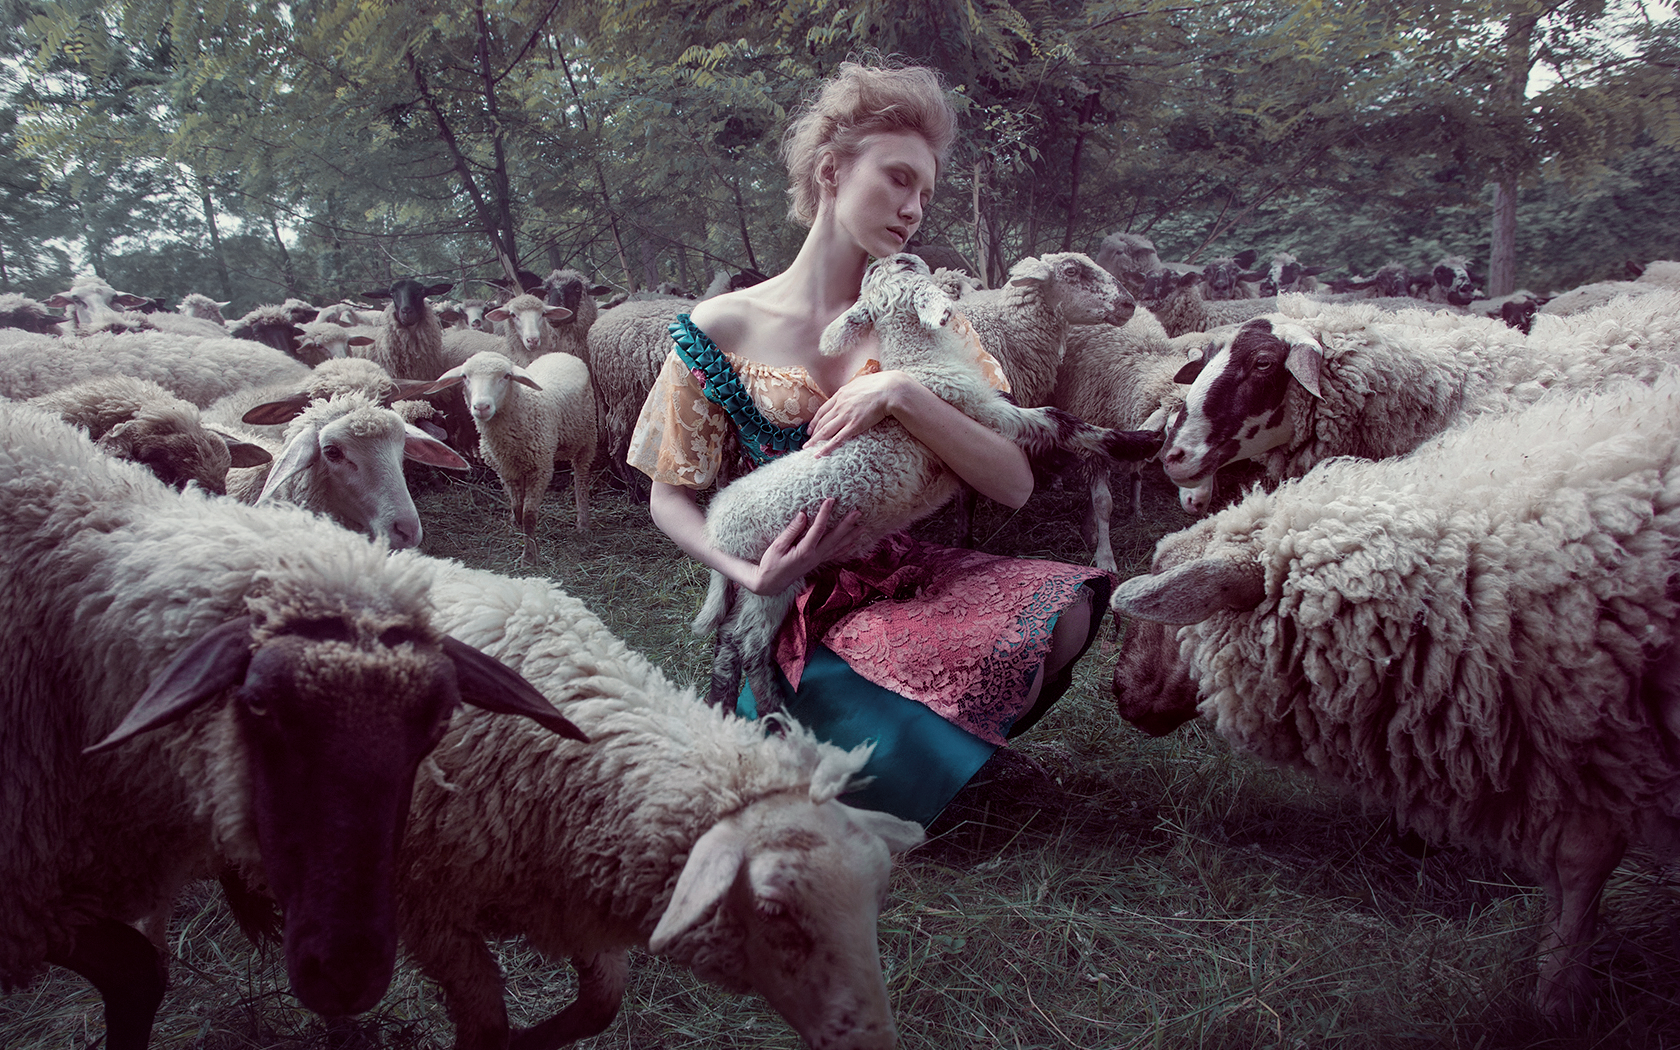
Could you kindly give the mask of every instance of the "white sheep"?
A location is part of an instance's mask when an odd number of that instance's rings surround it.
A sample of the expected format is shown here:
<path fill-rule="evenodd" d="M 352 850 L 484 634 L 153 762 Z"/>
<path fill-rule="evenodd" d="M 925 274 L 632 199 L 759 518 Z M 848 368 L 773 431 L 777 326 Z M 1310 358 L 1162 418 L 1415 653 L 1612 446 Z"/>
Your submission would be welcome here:
<path fill-rule="evenodd" d="M 1540 307 L 1540 314 L 1556 316 L 1570 316 L 1603 306 L 1622 296 L 1635 297 L 1669 289 L 1660 281 L 1645 282 L 1642 275 L 1641 281 L 1601 281 L 1580 286 L 1553 296 Z"/>
<path fill-rule="evenodd" d="M 259 511 L 194 491 L 176 493 L 135 464 L 105 456 L 80 432 L 36 408 L 0 403 L 0 635 L 0 853 L 0 983 L 29 981 L 47 962 L 67 966 L 92 978 L 106 1000 L 107 1047 L 142 1049 L 165 984 L 163 958 L 130 923 L 165 911 L 185 881 L 231 866 L 281 899 L 285 914 L 285 953 L 293 990 L 308 1008 L 333 1017 L 366 1010 L 383 995 L 395 962 L 394 858 L 416 770 L 460 701 L 531 715 L 558 731 L 582 735 L 515 674 L 468 646 L 445 638 L 429 623 L 430 562 L 374 544 L 296 510 Z"/>
<path fill-rule="evenodd" d="M 1324 304 L 1298 296 L 1280 296 L 1280 312 L 1213 339 L 1185 396 L 1186 410 L 1169 432 L 1161 457 L 1168 475 L 1177 485 L 1196 485 L 1228 462 L 1250 458 L 1263 462 L 1272 480 L 1301 475 L 1315 463 L 1339 454 L 1376 458 L 1404 453 L 1470 414 L 1503 410 L 1531 401 L 1550 388 L 1586 389 L 1617 374 L 1650 379 L 1670 366 L 1680 345 L 1680 293 L 1666 292 L 1626 301 L 1572 318 L 1538 317 L 1529 336 L 1492 319 L 1422 310 L 1390 314 L 1361 303 Z"/>
<path fill-rule="evenodd" d="M 1277 309 L 1276 297 L 1227 299 L 1209 301 L 1202 292 L 1203 277 L 1199 272 L 1181 273 L 1163 267 L 1144 276 L 1139 299 L 1161 322 L 1169 337 L 1176 338 L 1194 333 L 1206 333 L 1243 322 Z"/>
<path fill-rule="evenodd" d="M 299 333 L 295 338 L 294 356 L 312 367 L 317 367 L 324 361 L 350 358 L 355 349 L 375 345 L 378 328 L 367 326 L 347 326 L 331 321 L 316 320 L 296 326 Z"/>
<path fill-rule="evenodd" d="M 442 989 L 461 1049 L 504 1046 L 508 1028 L 500 975 L 485 942 L 519 934 L 546 957 L 571 960 L 578 974 L 578 1000 L 513 1044 L 553 1046 L 600 1031 L 614 1018 L 625 983 L 627 948 L 645 947 L 728 989 L 763 994 L 812 1047 L 827 1050 L 885 1050 L 894 1044 L 894 1028 L 876 945 L 876 921 L 893 853 L 922 841 L 919 824 L 834 801 L 869 754 L 868 746 L 847 752 L 820 742 L 795 723 L 772 720 L 775 729 L 704 706 L 612 634 L 585 606 L 546 579 L 515 579 L 440 562 L 432 591 L 435 628 L 493 655 L 528 678 L 596 743 L 557 746 L 511 721 L 460 716 L 435 753 L 432 776 L 419 779 L 404 846 L 399 905 L 405 948 Z"/>
<path fill-rule="evenodd" d="M 231 301 L 220 302 L 200 293 L 189 293 L 181 299 L 176 308 L 177 313 L 206 320 L 225 328 L 226 322 L 222 311 L 231 305 Z"/>
<path fill-rule="evenodd" d="M 278 499 L 327 516 L 349 529 L 385 539 L 395 550 L 419 545 L 423 530 L 403 474 L 404 458 L 446 469 L 467 470 L 470 466 L 448 446 L 405 420 L 400 414 L 359 393 L 347 393 L 309 404 L 288 424 L 283 442 L 271 447 L 272 463 L 228 472 L 228 494 L 244 503 L 257 504 Z M 260 444 L 266 440 L 250 435 Z"/>
<path fill-rule="evenodd" d="M 187 338 L 160 332 L 102 333 L 76 337 L 61 337 L 0 330 L 0 395 L 18 400 L 34 397 L 95 376 L 120 374 L 153 381 L 200 408 L 241 388 L 277 382 L 298 383 L 309 373 L 307 367 L 282 353 L 258 343 L 225 335 L 218 338 Z"/>
<path fill-rule="evenodd" d="M 1680 291 L 1680 261 L 1670 260 L 1655 260 L 1647 264 L 1635 283 L 1643 284 L 1655 284 L 1673 291 Z"/>
<path fill-rule="evenodd" d="M 588 358 L 602 429 L 602 438 L 609 469 L 630 485 L 640 489 L 647 481 L 639 472 L 627 467 L 626 460 L 636 419 L 669 354 L 671 345 L 670 326 L 678 316 L 691 311 L 694 301 L 675 299 L 629 302 L 602 312 L 588 332 Z"/>
<path fill-rule="evenodd" d="M 573 318 L 573 311 L 563 306 L 552 306 L 533 294 L 522 294 L 487 312 L 484 316 L 493 322 L 505 323 L 506 331 L 502 353 L 516 364 L 526 365 L 540 355 L 563 351 L 567 345 L 577 345 L 564 340 L 555 325 Z"/>
<path fill-rule="evenodd" d="M 597 444 L 596 412 L 588 367 L 579 358 L 563 353 L 544 354 L 522 368 L 498 353 L 480 353 L 442 375 L 433 390 L 462 383 L 466 402 L 480 435 L 480 454 L 494 468 L 508 495 L 513 526 L 525 535 L 522 558 L 535 558 L 539 550 L 535 536 L 538 513 L 558 460 L 571 462 L 577 530 L 587 530 L 589 519 L 589 478 Z"/>
<path fill-rule="evenodd" d="M 882 539 L 933 513 L 954 495 L 960 483 L 953 471 L 890 417 L 818 458 L 807 450 L 790 452 L 724 487 L 708 505 L 705 527 L 707 541 L 722 551 L 756 563 L 774 538 L 799 514 L 814 515 L 824 499 L 835 499 L 835 514 L 862 511 L 855 540 L 832 559 L 839 562 L 868 554 Z M 903 370 L 949 404 L 1036 454 L 1054 448 L 1133 459 L 1153 454 L 1160 435 L 1115 432 L 1088 426 L 1056 408 L 1020 408 L 987 383 L 951 301 L 932 283 L 924 261 L 912 254 L 900 253 L 870 264 L 857 303 L 826 327 L 818 349 L 827 356 L 838 354 L 870 327 L 878 337 L 881 368 Z M 696 633 L 719 633 L 709 702 L 732 705 L 744 669 L 761 713 L 777 710 L 784 694 L 771 669 L 772 638 L 804 581 L 796 581 L 778 595 L 739 594 L 727 611 L 725 578 L 714 570 L 706 602 L 693 626 Z"/>
<path fill-rule="evenodd" d="M 148 302 L 146 298 L 132 293 L 120 292 L 102 278 L 95 275 L 76 278 L 68 291 L 56 294 L 43 302 L 46 306 L 64 310 L 68 330 L 76 330 L 112 324 L 122 325 L 124 321 L 120 311 L 143 306 Z"/>
<path fill-rule="evenodd" d="M 13 329 L 34 333 L 54 335 L 61 334 L 61 328 L 65 319 L 50 312 L 45 304 L 18 293 L 0 293 L 0 328 Z"/>
<path fill-rule="evenodd" d="M 1381 461 L 1334 459 L 1269 493 L 1256 491 L 1211 519 L 1160 541 L 1152 574 L 1127 580 L 1114 593 L 1117 612 L 1154 623 L 1132 624 L 1114 673 L 1114 689 L 1122 713 L 1150 732 L 1166 732 L 1199 710 L 1236 747 L 1343 782 L 1429 839 L 1470 843 L 1540 878 L 1549 898 L 1537 1002 L 1544 1014 L 1559 1018 L 1576 1010 L 1590 982 L 1588 966 L 1598 891 L 1630 842 L 1680 835 L 1680 610 L 1671 583 L 1680 573 L 1680 379 L 1671 374 L 1651 385 L 1623 380 L 1576 401 L 1557 394 L 1517 413 L 1483 417 L 1403 457 Z"/>
<path fill-rule="evenodd" d="M 979 335 L 982 345 L 1003 367 L 1013 397 L 1024 407 L 1048 404 L 1064 356 L 1069 332 L 1076 326 L 1125 323 L 1136 304 L 1109 273 L 1083 254 L 1070 252 L 1025 258 L 1012 267 L 1003 288 L 963 294 L 958 308 Z"/>
<path fill-rule="evenodd" d="M 190 481 L 211 494 L 225 494 L 229 466 L 250 467 L 270 461 L 270 453 L 259 445 L 204 426 L 198 409 L 152 382 L 125 376 L 100 376 L 30 400 L 28 404 L 59 416 L 62 420 L 85 431 L 103 453 L 143 464 L 165 484 L 183 489 Z"/>

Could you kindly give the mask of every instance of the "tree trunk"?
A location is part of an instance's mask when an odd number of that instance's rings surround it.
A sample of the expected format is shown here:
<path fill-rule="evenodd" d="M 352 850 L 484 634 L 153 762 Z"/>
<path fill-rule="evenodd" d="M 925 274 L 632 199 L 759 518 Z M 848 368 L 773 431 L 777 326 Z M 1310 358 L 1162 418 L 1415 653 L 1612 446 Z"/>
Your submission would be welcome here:
<path fill-rule="evenodd" d="M 271 211 L 269 218 L 271 231 L 276 243 L 280 255 L 282 272 L 288 297 L 301 298 L 299 285 L 291 258 L 278 228 L 277 219 Z"/>
<path fill-rule="evenodd" d="M 991 263 L 992 251 L 992 227 L 985 210 L 983 189 L 988 166 L 984 157 L 975 161 L 973 169 L 972 225 L 975 249 L 974 256 L 979 271 L 977 275 L 983 287 L 988 288 L 994 287 Z"/>
<path fill-rule="evenodd" d="M 1079 120 L 1079 131 L 1074 144 L 1071 161 L 1070 185 L 1065 232 L 1060 251 L 1071 252 L 1077 211 L 1082 151 L 1099 96 L 1094 92 L 1086 97 Z"/>
<path fill-rule="evenodd" d="M 1516 290 L 1516 251 L 1517 211 L 1516 206 L 1517 190 L 1512 179 L 1495 184 L 1493 227 L 1487 283 L 1487 293 L 1491 298 L 1507 295 Z"/>
<path fill-rule="evenodd" d="M 510 275 L 520 289 L 518 274 L 517 234 L 512 207 L 511 179 L 508 172 L 503 139 L 503 126 L 495 89 L 495 76 L 490 64 L 489 45 L 490 32 L 482 0 L 475 5 L 479 34 L 477 53 L 486 108 L 490 121 L 494 165 L 489 177 L 492 204 L 502 242 L 508 255 L 515 261 L 514 273 Z"/>
<path fill-rule="evenodd" d="M 1532 64 L 1531 56 L 1533 37 L 1540 15 L 1523 4 L 1522 11 L 1509 14 L 1504 39 L 1504 69 L 1495 84 L 1495 103 L 1502 121 L 1509 122 L 1512 143 L 1528 140 L 1527 118 L 1523 105 Z M 1495 297 L 1511 293 L 1516 287 L 1516 247 L 1518 176 L 1520 159 L 1504 164 L 1495 185 L 1493 226 L 1491 238 L 1487 293 Z"/>

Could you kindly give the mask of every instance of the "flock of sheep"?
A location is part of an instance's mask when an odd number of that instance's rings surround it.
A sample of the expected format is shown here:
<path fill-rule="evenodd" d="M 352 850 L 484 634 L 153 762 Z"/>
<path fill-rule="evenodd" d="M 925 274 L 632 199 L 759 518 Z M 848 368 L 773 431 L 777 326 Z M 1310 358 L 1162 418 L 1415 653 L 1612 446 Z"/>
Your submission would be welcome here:
<path fill-rule="evenodd" d="M 647 947 L 728 988 L 761 993 L 814 1048 L 883 1048 L 897 1041 L 874 934 L 892 855 L 922 841 L 921 826 L 838 801 L 869 752 L 833 748 L 778 714 L 748 723 L 678 687 L 551 581 L 511 578 L 424 556 L 403 463 L 460 471 L 477 455 L 501 478 L 528 555 L 556 464 L 569 462 L 580 530 L 597 464 L 622 475 L 631 426 L 691 299 L 655 294 L 601 309 L 584 275 L 561 269 L 500 300 L 433 306 L 452 286 L 402 279 L 378 294 L 386 306 L 271 304 L 229 324 L 214 301 L 189 295 L 174 312 L 90 278 L 45 303 L 0 297 L 0 687 L 0 982 L 16 986 L 52 962 L 88 976 L 105 1000 L 108 1047 L 142 1049 L 164 990 L 162 934 L 172 901 L 187 879 L 217 877 L 253 929 L 263 900 L 279 901 L 292 991 L 327 1017 L 366 1010 L 385 992 L 399 942 L 443 991 L 460 1047 L 553 1046 L 601 1031 L 617 1014 L 629 947 Z M 1548 1017 L 1567 1020 L 1591 994 L 1586 959 L 1601 885 L 1629 845 L 1680 846 L 1680 262 L 1515 309 L 1478 303 L 1458 262 L 1434 268 L 1430 303 L 1394 267 L 1351 290 L 1315 290 L 1296 260 L 1236 256 L 1199 271 L 1162 263 L 1142 238 L 1115 234 L 1098 251 L 1023 259 L 995 291 L 952 269 L 895 262 L 831 334 L 883 324 L 883 352 L 940 354 L 954 309 L 1004 365 L 1017 409 L 983 391 L 950 395 L 1024 444 L 1080 448 L 1099 565 L 1112 569 L 1110 463 L 1166 471 L 1191 511 L 1212 510 L 1220 470 L 1242 459 L 1262 465 L 1264 481 L 1158 547 L 1152 570 L 1116 590 L 1115 612 L 1132 620 L 1113 672 L 1121 714 L 1155 733 L 1202 713 L 1238 747 L 1342 781 L 1429 838 L 1474 845 L 1534 874 L 1551 900 L 1536 1002 Z M 514 934 L 577 970 L 578 998 L 547 1021 L 511 1035 L 490 940 Z M 865 458 L 921 475 L 888 531 L 951 497 L 954 486 L 897 453 Z M 742 521 L 786 522 L 793 483 L 737 486 Z M 812 485 L 847 488 L 844 463 Z"/>

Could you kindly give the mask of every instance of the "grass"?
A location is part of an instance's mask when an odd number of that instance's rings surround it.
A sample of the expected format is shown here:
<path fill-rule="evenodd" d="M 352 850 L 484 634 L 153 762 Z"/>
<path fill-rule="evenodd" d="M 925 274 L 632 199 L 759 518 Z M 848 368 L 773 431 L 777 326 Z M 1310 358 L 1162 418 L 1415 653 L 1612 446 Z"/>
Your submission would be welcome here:
<path fill-rule="evenodd" d="M 1605 892 L 1595 1009 L 1580 1029 L 1564 1034 L 1541 1025 L 1528 1006 L 1543 896 L 1520 877 L 1455 848 L 1413 857 L 1381 814 L 1366 812 L 1336 789 L 1235 754 L 1198 725 L 1152 741 L 1119 722 L 1108 694 L 1113 641 L 1107 628 L 1065 699 L 1015 747 L 1037 765 L 966 790 L 933 827 L 929 843 L 901 859 L 880 925 L 880 950 L 904 1047 L 922 1048 L 1233 1048 L 1237 1047 L 1680 1048 L 1680 869 L 1630 856 Z M 597 483 L 591 533 L 573 532 L 570 488 L 550 492 L 541 528 L 542 556 L 522 567 L 499 485 L 482 473 L 467 481 L 428 479 L 416 487 L 429 552 L 504 572 L 553 576 L 680 680 L 699 680 L 711 654 L 687 629 L 706 577 L 649 523 L 644 503 Z M 160 1050 L 450 1047 L 454 1035 L 432 988 L 405 964 L 379 1008 L 332 1034 L 289 995 L 278 954 L 254 951 L 232 924 L 215 886 L 191 886 L 171 925 L 172 982 L 151 1041 Z M 659 959 L 637 953 L 621 1016 L 583 1048 L 796 1048 L 800 1040 L 760 998 L 728 994 Z M 0 1046 L 13 1050 L 79 1050 L 97 1045 L 103 1032 L 98 997 L 80 977 L 55 969 L 29 988 L 0 997 Z M 983 505 L 976 527 L 985 550 L 1084 562 L 1075 492 L 1044 491 L 1014 515 Z M 570 999 L 571 973 L 512 941 L 499 946 L 515 1023 L 534 1023 Z M 1147 488 L 1143 521 L 1114 530 L 1122 576 L 1143 569 L 1156 538 L 1187 523 L 1164 484 Z M 947 512 L 924 525 L 929 538 L 949 541 L 956 522 Z"/>

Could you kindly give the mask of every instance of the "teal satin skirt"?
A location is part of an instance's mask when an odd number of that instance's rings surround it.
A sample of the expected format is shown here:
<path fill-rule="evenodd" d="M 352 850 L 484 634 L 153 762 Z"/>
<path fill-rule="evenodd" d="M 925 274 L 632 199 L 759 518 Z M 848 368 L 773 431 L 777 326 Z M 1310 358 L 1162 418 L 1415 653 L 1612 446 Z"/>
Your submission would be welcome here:
<path fill-rule="evenodd" d="M 778 667 L 776 671 L 785 692 L 792 695 L 785 711 L 821 739 L 847 750 L 872 739 L 877 746 L 860 774 L 875 780 L 840 797 L 842 802 L 929 825 L 998 748 L 947 721 L 922 704 L 866 680 L 824 645 L 815 646 L 806 664 L 798 692 L 793 692 Z M 758 712 L 749 686 L 744 686 L 736 707 L 742 717 L 755 718 Z"/>

